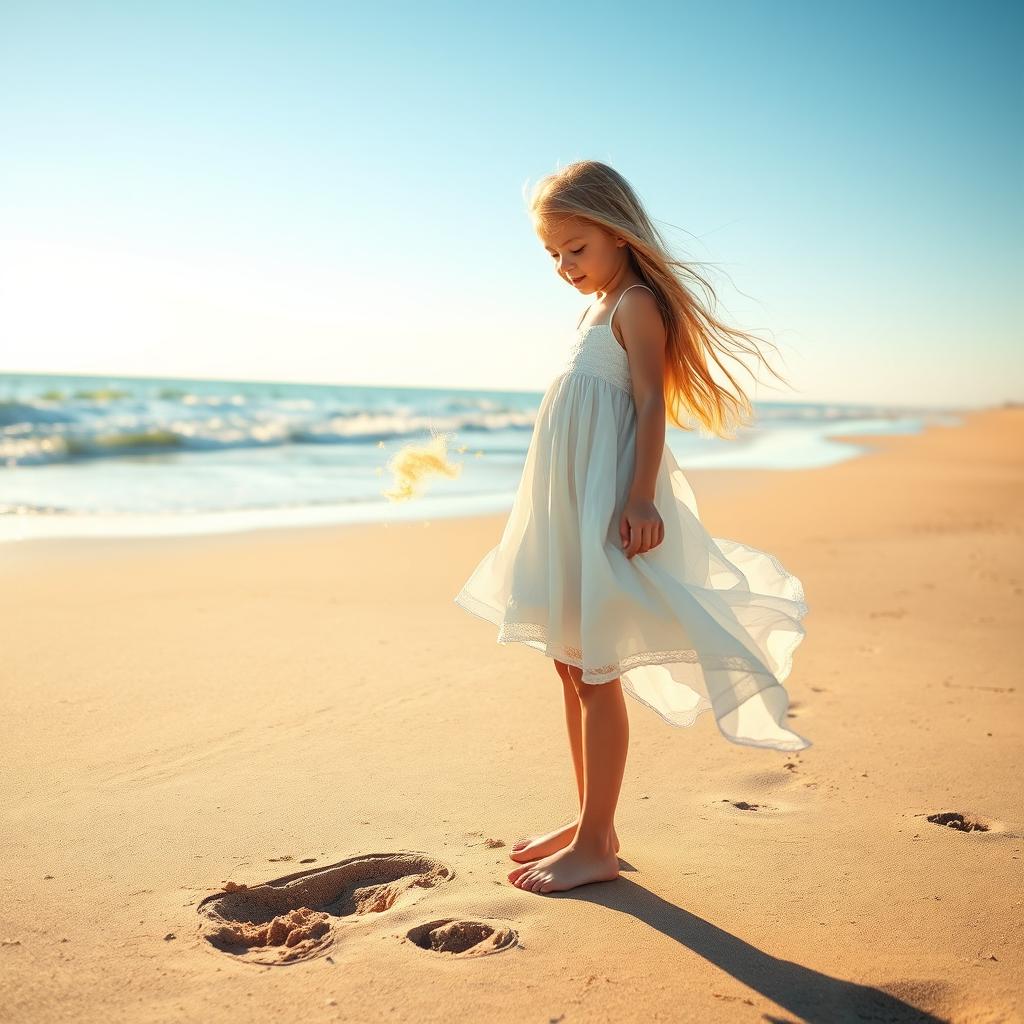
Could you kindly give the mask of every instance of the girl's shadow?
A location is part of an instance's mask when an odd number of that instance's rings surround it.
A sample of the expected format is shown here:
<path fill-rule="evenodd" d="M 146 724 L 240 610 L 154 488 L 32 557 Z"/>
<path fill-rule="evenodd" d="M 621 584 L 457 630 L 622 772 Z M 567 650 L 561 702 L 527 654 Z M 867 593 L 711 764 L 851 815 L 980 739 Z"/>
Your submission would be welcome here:
<path fill-rule="evenodd" d="M 901 1024 L 905 1022 L 947 1024 L 946 1018 L 937 1017 L 877 988 L 834 978 L 798 964 L 772 956 L 714 925 L 666 901 L 624 876 L 609 885 L 597 885 L 545 895 L 552 897 L 581 899 L 634 917 L 703 957 L 743 983 L 809 1024 L 840 1024 L 844 1022 L 883 1021 L 887 1024 Z M 763 1018 L 774 1024 L 793 1024 L 769 1013 Z M 930 995 L 939 986 L 950 987 L 946 981 L 929 982 Z M 620 857 L 620 865 L 623 870 L 635 869 Z"/>

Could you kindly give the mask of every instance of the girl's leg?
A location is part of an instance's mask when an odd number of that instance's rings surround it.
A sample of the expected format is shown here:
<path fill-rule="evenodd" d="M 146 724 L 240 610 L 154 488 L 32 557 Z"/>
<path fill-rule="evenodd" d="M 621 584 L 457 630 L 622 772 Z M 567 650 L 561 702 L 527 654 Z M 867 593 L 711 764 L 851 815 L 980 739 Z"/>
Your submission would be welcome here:
<path fill-rule="evenodd" d="M 569 666 L 556 660 L 555 665 L 562 680 L 566 722 L 573 764 L 577 785 L 579 804 L 582 809 L 584 797 L 584 772 L 582 726 L 582 706 L 576 687 L 569 673 Z"/>
<path fill-rule="evenodd" d="M 582 809 L 584 797 L 584 773 L 581 700 L 566 663 L 553 659 L 556 670 L 562 682 L 566 722 L 580 808 Z M 510 859 L 519 863 L 525 863 L 550 854 L 570 844 L 577 833 L 579 822 L 578 815 L 574 820 L 545 834 L 515 842 L 510 849 Z M 619 841 L 613 827 L 611 831 L 613 849 L 617 852 L 619 848 Z"/>
<path fill-rule="evenodd" d="M 584 788 L 579 826 L 572 846 L 599 854 L 615 851 L 612 842 L 614 818 L 628 751 L 629 722 L 619 679 L 601 684 L 583 683 L 581 669 L 569 665 L 569 671 L 581 705 Z"/>
<path fill-rule="evenodd" d="M 628 718 L 619 678 L 604 684 L 583 684 L 580 670 L 570 666 L 570 673 L 581 703 L 584 791 L 580 819 L 573 839 L 567 846 L 551 854 L 518 866 L 508 876 L 510 882 L 523 890 L 543 893 L 561 891 L 597 881 L 609 881 L 618 877 L 619 869 L 613 843 L 613 819 L 623 775 L 628 745 Z"/>
<path fill-rule="evenodd" d="M 562 681 L 566 720 L 573 763 L 577 784 L 579 803 L 582 813 L 585 791 L 585 771 L 583 743 L 582 700 L 578 687 L 584 685 L 575 681 L 570 673 L 575 673 L 580 679 L 580 670 L 561 662 L 556 659 L 555 664 Z M 610 827 L 613 849 L 617 852 L 619 848 L 619 841 L 612 822 Z M 579 829 L 577 820 L 574 830 Z M 620 686 L 617 680 L 615 685 Z"/>

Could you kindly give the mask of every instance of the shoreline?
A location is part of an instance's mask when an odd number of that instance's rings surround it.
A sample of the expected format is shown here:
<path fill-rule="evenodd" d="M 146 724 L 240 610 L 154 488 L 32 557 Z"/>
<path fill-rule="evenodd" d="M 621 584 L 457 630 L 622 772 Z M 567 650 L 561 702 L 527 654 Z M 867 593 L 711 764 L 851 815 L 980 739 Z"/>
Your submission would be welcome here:
<path fill-rule="evenodd" d="M 297 516 L 309 515 L 310 522 L 271 522 L 249 525 L 203 528 L 202 520 L 224 518 L 245 518 L 252 513 L 260 516 L 261 510 L 239 510 L 174 517 L 174 529 L 163 532 L 131 532 L 130 528 L 140 520 L 147 520 L 145 515 L 125 517 L 125 532 L 101 528 L 94 534 L 85 533 L 8 537 L 3 535 L 4 522 L 0 521 L 0 561 L 7 561 L 12 549 L 29 546 L 31 552 L 45 550 L 45 545 L 145 543 L 161 543 L 205 538 L 258 537 L 266 535 L 269 539 L 284 534 L 357 529 L 375 530 L 382 527 L 422 526 L 424 521 L 437 522 L 497 519 L 504 522 L 511 507 L 511 496 L 502 510 L 431 515 L 416 511 L 416 502 L 394 507 L 401 518 L 345 521 L 332 518 L 317 518 L 331 515 L 323 507 L 312 506 L 294 510 Z M 992 407 L 955 412 L 961 423 L 947 424 L 926 424 L 917 432 L 825 434 L 827 441 L 847 444 L 860 449 L 856 454 L 826 465 L 807 468 L 722 468 L 690 469 L 681 464 L 684 473 L 694 488 L 699 503 L 703 495 L 713 501 L 731 496 L 738 497 L 780 476 L 804 473 L 816 473 L 869 457 L 886 448 L 886 442 L 922 436 L 930 431 L 951 429 L 967 422 L 968 417 L 1002 407 Z M 118 517 L 70 515 L 81 522 L 107 524 Z M 503 499 L 495 495 L 485 495 L 479 500 L 487 505 Z M 35 515 L 12 517 L 16 520 L 42 518 Z M 280 510 L 266 512 L 271 517 Z"/>

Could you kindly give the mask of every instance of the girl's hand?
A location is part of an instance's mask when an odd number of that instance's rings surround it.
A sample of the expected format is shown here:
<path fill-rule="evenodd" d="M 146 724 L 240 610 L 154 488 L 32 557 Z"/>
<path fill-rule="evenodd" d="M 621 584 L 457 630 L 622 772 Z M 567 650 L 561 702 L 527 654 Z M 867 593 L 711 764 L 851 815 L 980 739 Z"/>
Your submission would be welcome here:
<path fill-rule="evenodd" d="M 639 499 L 628 500 L 620 520 L 619 529 L 620 535 L 627 558 L 631 559 L 635 554 L 647 552 L 662 543 L 664 536 L 664 525 L 661 517 L 652 501 Z"/>

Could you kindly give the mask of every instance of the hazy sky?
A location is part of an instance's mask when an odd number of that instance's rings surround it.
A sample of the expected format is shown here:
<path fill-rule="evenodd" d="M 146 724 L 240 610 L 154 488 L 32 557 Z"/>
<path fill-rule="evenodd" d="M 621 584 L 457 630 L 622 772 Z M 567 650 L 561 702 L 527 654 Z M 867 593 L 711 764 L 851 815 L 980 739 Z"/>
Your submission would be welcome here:
<path fill-rule="evenodd" d="M 755 399 L 974 405 L 1024 398 L 1022 271 L 1024 267 L 1023 19 L 1018 5 L 952 2 L 653 4 L 395 4 L 208 2 L 89 3 L 3 0 L 0 17 L 0 370 L 542 390 L 563 362 L 586 299 L 559 280 L 525 213 L 523 187 L 577 158 L 606 160 L 629 179 L 681 255 L 707 263 L 726 318 L 780 346 L 773 362 L 793 388 L 739 378 Z"/>

